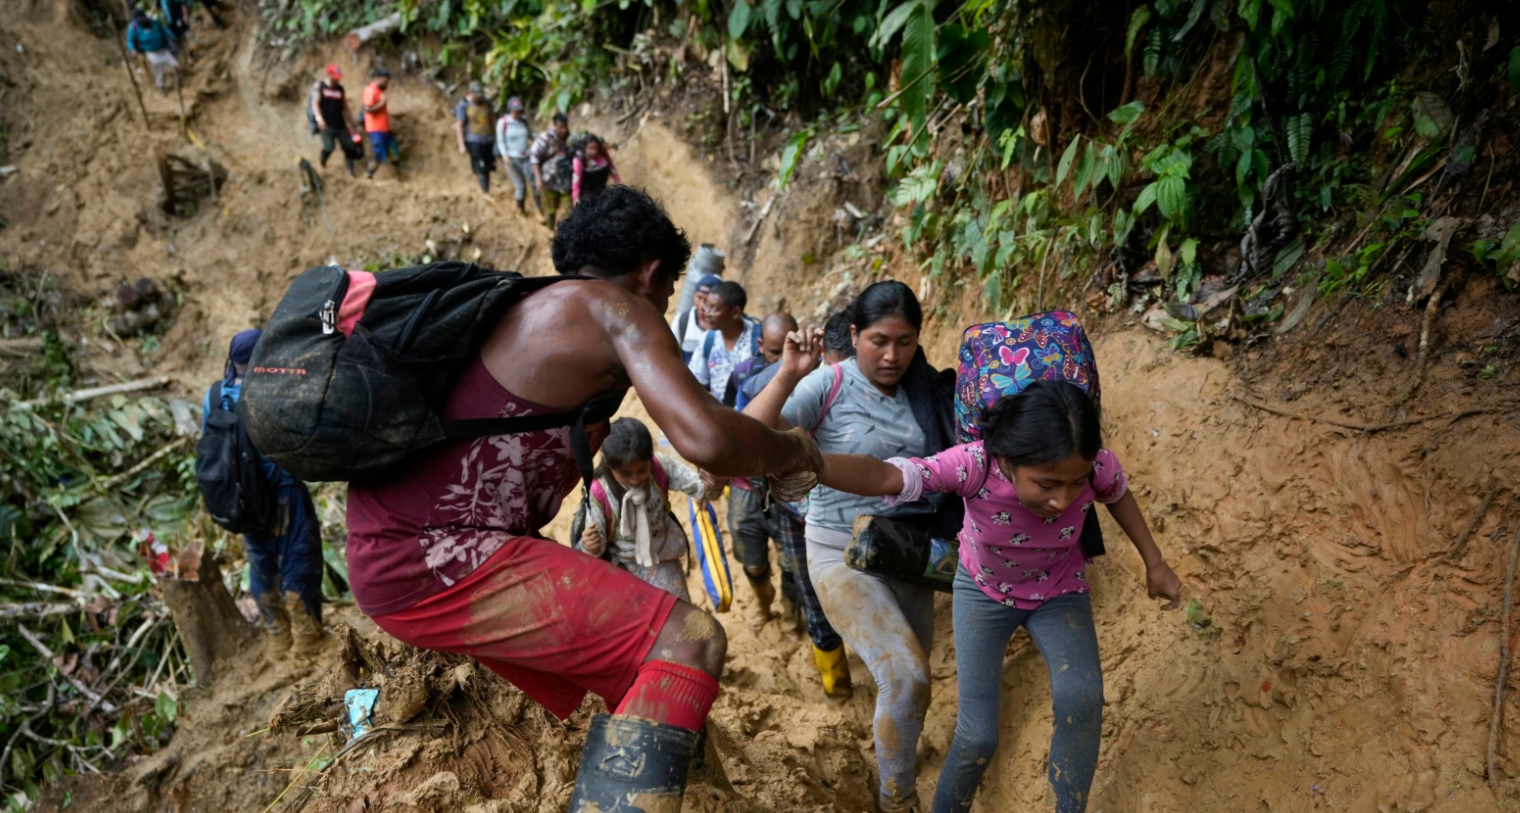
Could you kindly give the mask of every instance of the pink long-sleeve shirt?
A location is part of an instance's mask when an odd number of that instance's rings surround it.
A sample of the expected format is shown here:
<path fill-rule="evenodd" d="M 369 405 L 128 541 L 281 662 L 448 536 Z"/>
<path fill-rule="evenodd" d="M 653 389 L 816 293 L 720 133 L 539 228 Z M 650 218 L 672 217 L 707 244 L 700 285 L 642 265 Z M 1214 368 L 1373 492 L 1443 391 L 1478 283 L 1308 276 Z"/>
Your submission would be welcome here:
<path fill-rule="evenodd" d="M 1127 493 L 1127 480 L 1117 457 L 1107 449 L 1100 450 L 1094 462 L 1093 476 L 1079 497 L 1061 515 L 1045 520 L 1021 505 L 1014 486 L 995 463 L 989 465 L 982 441 L 952 447 L 928 458 L 895 458 L 888 461 L 904 473 L 904 490 L 892 502 L 916 501 L 923 493 L 956 493 L 966 500 L 965 520 L 959 535 L 961 562 L 987 597 L 1008 607 L 1030 610 L 1062 594 L 1091 592 L 1084 570 L 1090 562 L 1078 547 L 1084 520 L 1095 500 L 1110 505 Z"/>

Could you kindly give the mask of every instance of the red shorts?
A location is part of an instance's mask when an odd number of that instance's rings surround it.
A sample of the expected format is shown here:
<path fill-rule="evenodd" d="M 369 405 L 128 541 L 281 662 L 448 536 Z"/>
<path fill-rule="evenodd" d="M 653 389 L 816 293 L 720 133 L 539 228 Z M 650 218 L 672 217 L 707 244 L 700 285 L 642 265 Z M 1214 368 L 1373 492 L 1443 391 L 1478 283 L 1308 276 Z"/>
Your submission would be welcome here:
<path fill-rule="evenodd" d="M 420 648 L 467 654 L 510 681 L 562 720 L 578 709 L 587 691 L 598 694 L 614 709 L 626 693 L 674 607 L 677 598 L 604 561 L 546 539 L 516 536 L 457 584 L 402 611 L 372 618 L 383 630 L 403 642 Z"/>

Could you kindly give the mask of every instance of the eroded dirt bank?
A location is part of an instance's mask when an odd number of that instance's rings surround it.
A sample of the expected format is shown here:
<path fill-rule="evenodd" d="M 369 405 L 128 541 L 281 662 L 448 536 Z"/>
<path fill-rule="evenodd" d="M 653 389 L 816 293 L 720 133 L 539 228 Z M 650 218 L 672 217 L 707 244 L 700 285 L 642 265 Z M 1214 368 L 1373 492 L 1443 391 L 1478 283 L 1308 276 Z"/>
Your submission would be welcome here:
<path fill-rule="evenodd" d="M 1401 387 L 1373 330 L 1259 351 L 1280 361 L 1177 356 L 1150 333 L 1116 319 L 1095 324 L 1109 445 L 1121 456 L 1162 543 L 1210 623 L 1202 630 L 1144 599 L 1138 560 L 1119 542 L 1093 572 L 1108 705 L 1093 811 L 1267 810 L 1476 811 L 1511 809 L 1515 723 L 1507 723 L 1500 740 L 1501 795 L 1488 790 L 1484 771 L 1506 551 L 1520 517 L 1513 498 L 1520 450 L 1512 392 L 1480 385 L 1460 363 L 1438 364 L 1410 415 L 1436 415 L 1473 407 L 1493 410 L 1367 432 L 1264 412 L 1241 397 L 1294 413 L 1369 424 L 1386 423 Z M 338 52 L 279 67 L 253 59 L 246 27 L 203 40 L 186 97 L 195 133 L 232 175 L 217 199 L 183 220 L 156 213 L 153 149 L 181 150 L 176 101 L 149 96 L 153 133 L 145 134 L 113 47 L 45 14 L 0 23 L 0 38 L 26 47 L 3 62 L 20 83 L 10 145 L 19 173 L 0 183 L 0 259 L 50 268 L 80 292 L 81 323 L 96 319 L 89 298 L 119 280 L 145 275 L 178 279 L 186 307 L 156 352 L 106 341 L 81 349 L 87 368 L 102 379 L 168 372 L 188 395 L 219 372 L 225 337 L 268 314 L 290 276 L 317 262 L 386 263 L 432 250 L 510 267 L 531 243 L 524 268 L 548 272 L 547 231 L 516 214 L 507 198 L 482 199 L 454 149 L 443 96 L 417 77 L 395 82 L 392 113 L 408 154 L 402 176 L 366 184 L 331 170 L 322 206 L 302 202 L 294 163 L 317 152 L 298 109 L 313 68 Z M 395 810 L 550 811 L 563 809 L 591 702 L 563 726 L 476 667 L 391 651 L 394 686 L 425 685 L 424 713 L 371 748 L 348 753 L 321 783 L 300 772 L 329 747 L 324 735 L 258 734 L 294 688 L 330 682 L 338 651 L 282 671 L 256 666 L 187 705 L 176 739 L 160 754 L 126 764 L 114 779 L 74 787 L 74 810 L 264 810 L 290 784 L 276 810 Z M 823 702 L 806 643 L 772 626 L 752 632 L 734 613 L 723 618 L 731 639 L 729 670 L 714 716 L 732 790 L 704 785 L 689 794 L 687 810 L 867 811 L 874 785 L 870 730 L 872 688 L 856 660 L 857 697 L 841 707 Z M 624 144 L 616 157 L 627 181 L 651 188 L 694 237 L 736 249 L 754 218 L 705 161 L 655 116 L 614 124 L 591 113 L 596 126 Z M 869 188 L 803 181 L 758 234 L 740 278 L 807 315 L 842 282 L 803 258 L 835 236 L 828 214 L 845 198 L 870 209 Z M 977 810 L 1037 809 L 1046 797 L 1043 756 L 1051 725 L 1044 663 L 1022 635 L 1007 653 L 1002 749 L 979 798 Z M 921 795 L 929 796 L 955 724 L 954 647 L 947 599 L 939 600 L 933 700 L 922 747 Z M 1501 335 L 1514 307 L 1478 283 L 1464 290 L 1447 316 L 1447 335 Z M 974 301 L 950 296 L 925 343 L 937 364 L 950 364 L 960 326 L 989 318 Z M 1460 550 L 1448 552 L 1491 492 L 1490 505 Z M 380 636 L 350 609 L 334 613 L 365 635 Z M 1336 382 L 1329 371 L 1359 366 L 1363 371 Z"/>

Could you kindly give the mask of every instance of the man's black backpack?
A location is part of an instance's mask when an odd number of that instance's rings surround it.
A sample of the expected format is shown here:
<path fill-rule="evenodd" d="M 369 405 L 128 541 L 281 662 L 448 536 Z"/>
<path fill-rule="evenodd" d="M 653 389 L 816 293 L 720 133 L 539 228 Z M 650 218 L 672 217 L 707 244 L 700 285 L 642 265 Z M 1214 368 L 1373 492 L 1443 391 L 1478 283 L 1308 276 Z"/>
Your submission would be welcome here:
<path fill-rule="evenodd" d="M 266 533 L 276 525 L 276 496 L 274 486 L 264 475 L 260 458 L 249 438 L 235 404 L 222 391 L 222 385 L 219 381 L 211 390 L 203 434 L 198 444 L 195 462 L 196 477 L 208 511 L 217 524 L 231 532 L 245 534 Z"/>
<path fill-rule="evenodd" d="M 507 309 L 528 294 L 574 276 L 528 277 L 460 262 L 438 262 L 372 274 L 329 266 L 312 268 L 295 279 L 265 327 L 246 372 L 240 405 L 250 439 L 270 461 L 306 481 L 365 481 L 383 477 L 409 455 L 444 441 L 569 427 L 571 444 L 586 483 L 591 477 L 593 459 L 584 427 L 608 419 L 622 402 L 622 390 L 597 395 L 579 410 L 530 416 L 443 421 L 440 415 L 460 375 L 478 354 L 481 345 Z"/>

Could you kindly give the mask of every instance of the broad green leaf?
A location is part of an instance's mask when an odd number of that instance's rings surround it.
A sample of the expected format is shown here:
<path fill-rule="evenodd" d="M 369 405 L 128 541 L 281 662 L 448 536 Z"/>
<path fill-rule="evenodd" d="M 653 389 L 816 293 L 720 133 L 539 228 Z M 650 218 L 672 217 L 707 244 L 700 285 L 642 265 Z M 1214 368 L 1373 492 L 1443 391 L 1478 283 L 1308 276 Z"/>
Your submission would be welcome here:
<path fill-rule="evenodd" d="M 1454 120 L 1454 114 L 1445 101 L 1437 94 L 1427 91 L 1421 91 L 1416 93 L 1411 104 L 1416 131 L 1424 138 L 1435 139 L 1450 128 Z"/>
<path fill-rule="evenodd" d="M 1254 32 L 1259 22 L 1260 6 L 1261 0 L 1240 0 L 1238 11 L 1240 17 L 1246 22 L 1249 29 Z"/>
<path fill-rule="evenodd" d="M 784 190 L 792 177 L 809 140 L 812 132 L 805 129 L 791 137 L 787 142 L 783 150 L 780 162 L 779 179 L 780 188 Z"/>
<path fill-rule="evenodd" d="M 1121 124 L 1129 124 L 1136 120 L 1145 109 L 1143 102 L 1136 100 L 1130 102 L 1111 111 L 1106 116 L 1112 121 Z"/>
<path fill-rule="evenodd" d="M 1288 245 L 1280 249 L 1274 261 L 1271 273 L 1274 279 L 1279 278 L 1293 268 L 1306 250 L 1306 244 L 1301 235 Z"/>
<path fill-rule="evenodd" d="M 978 89 L 986 72 L 986 66 L 991 40 L 991 34 L 984 28 L 967 31 L 960 25 L 951 22 L 940 29 L 937 65 L 941 84 L 947 93 L 959 103 L 966 104 L 976 98 Z"/>
<path fill-rule="evenodd" d="M 1177 253 L 1177 257 L 1181 264 L 1184 268 L 1192 266 L 1196 259 L 1196 254 L 1198 245 L 1196 239 L 1188 238 L 1183 241 Z"/>
<path fill-rule="evenodd" d="M 923 3 L 916 3 L 908 16 L 903 35 L 902 52 L 902 106 L 913 125 L 913 138 L 915 142 L 923 141 L 928 101 L 932 96 L 934 89 L 935 23 L 928 7 Z"/>
<path fill-rule="evenodd" d="M 743 37 L 750 25 L 752 10 L 747 0 L 734 0 L 728 21 L 728 32 L 730 37 L 736 39 Z"/>
<path fill-rule="evenodd" d="M 1142 189 L 1134 205 L 1133 210 L 1134 216 L 1137 218 L 1141 215 L 1156 201 L 1158 182 L 1153 182 Z"/>
<path fill-rule="evenodd" d="M 1508 59 L 1507 76 L 1508 83 L 1511 89 L 1512 93 L 1520 94 L 1520 44 L 1510 50 Z"/>
<path fill-rule="evenodd" d="M 1272 37 L 1277 37 L 1282 29 L 1294 16 L 1293 0 L 1270 0 L 1273 10 L 1271 28 Z"/>
<path fill-rule="evenodd" d="M 1312 121 L 1309 113 L 1305 112 L 1294 116 L 1289 116 L 1284 120 L 1284 124 L 1289 155 L 1292 160 L 1302 166 L 1307 162 L 1312 134 Z"/>
<path fill-rule="evenodd" d="M 1080 200 L 1093 176 L 1096 160 L 1093 143 L 1088 140 L 1077 164 L 1073 191 L 1075 199 Z"/>
<path fill-rule="evenodd" d="M 1205 8 L 1208 4 L 1208 0 L 1194 0 L 1184 24 L 1177 32 L 1173 38 L 1175 42 L 1181 42 L 1184 38 L 1198 22 Z"/>
<path fill-rule="evenodd" d="M 1497 264 L 1502 268 L 1510 265 L 1520 258 L 1520 219 L 1517 219 L 1510 228 L 1503 239 L 1497 252 L 1491 255 Z"/>
<path fill-rule="evenodd" d="M 902 29 L 907 22 L 909 17 L 921 4 L 921 0 L 908 0 L 895 8 L 884 17 L 868 44 L 873 48 L 885 48 L 896 34 Z"/>
<path fill-rule="evenodd" d="M 1074 136 L 1071 142 L 1063 153 L 1058 165 L 1056 177 L 1056 185 L 1059 186 L 1063 183 L 1071 168 L 1073 161 L 1077 155 L 1079 144 L 1081 140 L 1080 136 Z"/>
<path fill-rule="evenodd" d="M 1180 218 L 1185 207 L 1186 197 L 1186 182 L 1182 177 L 1171 175 L 1162 178 L 1157 181 L 1156 202 L 1161 213 L 1168 221 L 1175 221 Z"/>
<path fill-rule="evenodd" d="M 1164 280 L 1170 281 L 1173 271 L 1175 258 L 1167 240 L 1167 230 L 1164 229 L 1157 244 L 1154 256 L 1158 271 Z"/>

